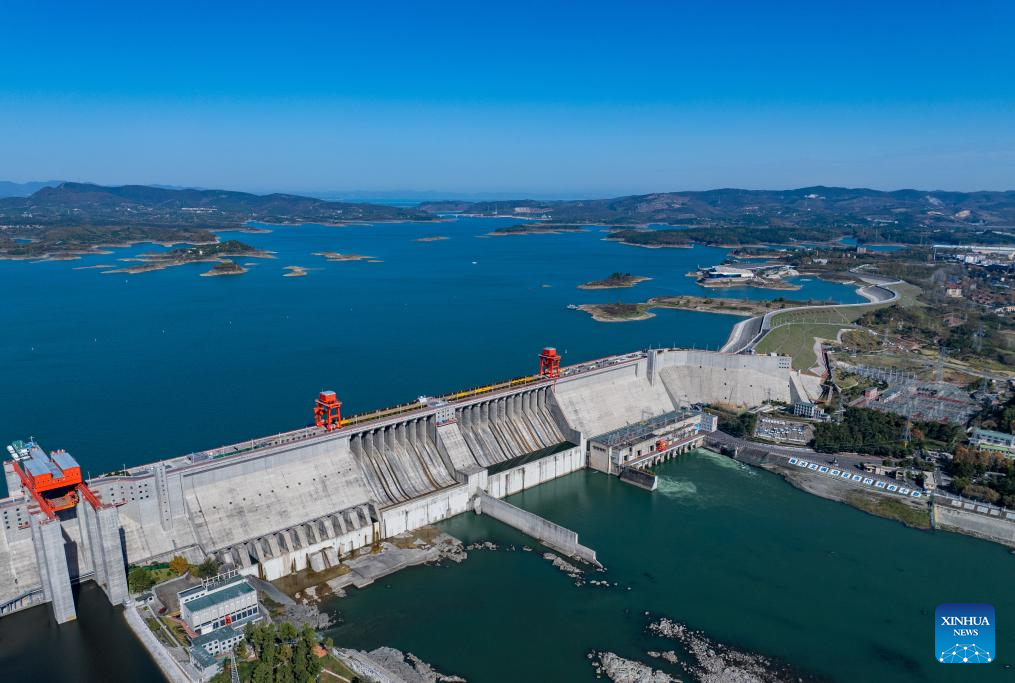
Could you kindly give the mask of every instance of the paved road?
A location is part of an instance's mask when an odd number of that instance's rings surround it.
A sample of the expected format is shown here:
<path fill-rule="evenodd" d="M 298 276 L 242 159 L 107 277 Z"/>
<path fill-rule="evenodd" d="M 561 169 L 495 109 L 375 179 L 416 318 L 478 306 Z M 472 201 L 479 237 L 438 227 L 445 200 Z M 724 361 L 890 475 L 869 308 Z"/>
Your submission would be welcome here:
<path fill-rule="evenodd" d="M 771 321 L 775 315 L 801 311 L 837 308 L 863 307 L 894 302 L 901 298 L 897 291 L 890 289 L 890 285 L 902 284 L 902 280 L 892 280 L 851 270 L 850 272 L 869 285 L 856 290 L 871 300 L 855 304 L 837 304 L 793 307 L 770 312 L 738 323 L 731 332 L 726 343 L 720 350 L 724 352 L 739 353 L 752 350 L 772 328 Z M 884 292 L 889 292 L 891 296 L 886 296 Z"/>
<path fill-rule="evenodd" d="M 864 462 L 878 462 L 880 458 L 870 456 L 851 454 L 838 454 L 820 453 L 805 447 L 783 446 L 753 441 L 729 435 L 719 430 L 708 435 L 715 441 L 726 446 L 758 449 L 788 457 L 808 457 L 814 461 L 829 464 L 834 460 L 841 466 L 854 466 L 861 469 Z"/>

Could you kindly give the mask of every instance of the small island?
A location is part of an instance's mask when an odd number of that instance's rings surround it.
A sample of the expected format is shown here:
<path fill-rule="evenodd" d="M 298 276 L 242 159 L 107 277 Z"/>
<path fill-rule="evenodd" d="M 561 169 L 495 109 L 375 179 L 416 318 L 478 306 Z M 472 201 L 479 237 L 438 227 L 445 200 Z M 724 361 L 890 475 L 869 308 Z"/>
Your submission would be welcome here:
<path fill-rule="evenodd" d="M 237 240 L 230 240 L 222 242 L 172 249 L 168 251 L 143 253 L 136 257 L 121 259 L 121 261 L 134 261 L 140 263 L 129 267 L 103 271 L 106 274 L 120 273 L 135 274 L 195 263 L 221 263 L 232 257 L 257 258 L 275 258 L 272 252 L 258 249 Z M 219 274 L 235 274 L 233 273 L 215 273 Z M 233 264 L 237 269 L 242 267 Z"/>
<path fill-rule="evenodd" d="M 344 254 L 337 252 L 332 252 L 317 252 L 312 255 L 317 256 L 325 257 L 328 261 L 336 262 L 357 261 L 373 259 L 375 257 L 356 254 Z"/>
<path fill-rule="evenodd" d="M 695 242 L 689 235 L 689 231 L 672 229 L 668 230 L 653 230 L 645 228 L 635 228 L 612 231 L 603 239 L 609 241 L 615 241 L 630 246 L 656 249 L 663 248 L 693 248 Z"/>
<path fill-rule="evenodd" d="M 642 276 L 634 276 L 629 273 L 615 272 L 606 278 L 598 280 L 587 282 L 578 286 L 579 289 L 591 290 L 621 288 L 630 288 L 634 286 L 639 282 L 651 280 L 651 278 Z"/>
<path fill-rule="evenodd" d="M 535 234 L 553 234 L 583 232 L 588 232 L 584 227 L 577 225 L 557 224 L 535 223 L 523 223 L 514 225 L 497 228 L 487 235 L 492 236 L 530 235 Z"/>
<path fill-rule="evenodd" d="M 632 304 L 616 302 L 605 304 L 585 304 L 574 307 L 592 315 L 593 319 L 598 322 L 623 322 L 649 319 L 656 316 L 650 311 L 651 305 L 644 303 L 636 303 Z"/>
<path fill-rule="evenodd" d="M 427 236 L 425 237 L 416 238 L 414 241 L 419 242 L 431 242 L 442 241 L 450 239 L 449 237 L 445 236 Z"/>
<path fill-rule="evenodd" d="M 307 274 L 308 269 L 301 266 L 291 265 L 289 266 L 285 266 L 284 268 L 287 272 L 283 274 L 283 277 L 305 277 L 308 273 Z"/>
<path fill-rule="evenodd" d="M 203 277 L 212 277 L 233 275 L 237 275 L 248 272 L 247 268 L 241 266 L 233 261 L 228 259 L 224 259 L 218 263 L 210 270 L 200 275 Z"/>
<path fill-rule="evenodd" d="M 0 234 L 0 259 L 48 261 L 59 260 L 73 260 L 88 255 L 110 253 L 107 248 L 124 248 L 140 243 L 154 243 L 169 247 L 178 244 L 211 245 L 216 243 L 217 238 L 213 232 L 204 228 L 148 226 L 144 227 L 109 225 L 60 225 L 34 228 L 27 227 L 5 230 L 5 234 Z"/>

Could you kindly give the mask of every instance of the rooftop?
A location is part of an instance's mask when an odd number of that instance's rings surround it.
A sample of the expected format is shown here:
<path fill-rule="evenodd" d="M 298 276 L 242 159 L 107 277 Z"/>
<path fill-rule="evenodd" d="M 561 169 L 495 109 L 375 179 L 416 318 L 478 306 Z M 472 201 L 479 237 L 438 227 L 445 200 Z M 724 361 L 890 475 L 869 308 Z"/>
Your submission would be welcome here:
<path fill-rule="evenodd" d="M 218 586 L 208 588 L 206 594 L 182 604 L 191 612 L 196 612 L 236 598 L 249 593 L 256 593 L 255 589 L 248 583 L 245 577 L 240 576 L 234 580 Z M 191 589 L 180 594 L 194 594 L 195 590 Z"/>
<path fill-rule="evenodd" d="M 1015 435 L 996 431 L 978 428 L 973 428 L 973 437 L 990 438 L 1003 441 L 1010 441 L 1015 439 Z"/>
<path fill-rule="evenodd" d="M 218 641 L 228 639 L 242 634 L 242 631 L 231 626 L 227 625 L 203 635 L 197 636 L 191 640 L 192 647 L 203 649 L 205 645 Z"/>
<path fill-rule="evenodd" d="M 665 429 L 687 419 L 700 416 L 702 411 L 686 409 L 680 409 L 638 422 L 624 426 L 592 438 L 592 440 L 616 448 L 623 448 L 627 447 L 651 437 L 656 431 Z"/>

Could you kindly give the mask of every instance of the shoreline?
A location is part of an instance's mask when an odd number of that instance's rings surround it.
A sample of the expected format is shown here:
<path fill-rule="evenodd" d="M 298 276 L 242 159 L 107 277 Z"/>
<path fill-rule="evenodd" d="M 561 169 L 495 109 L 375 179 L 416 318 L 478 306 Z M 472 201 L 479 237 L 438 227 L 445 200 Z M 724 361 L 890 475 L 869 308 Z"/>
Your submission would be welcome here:
<path fill-rule="evenodd" d="M 121 262 L 135 262 L 139 265 L 122 267 L 111 270 L 103 270 L 101 274 L 138 274 L 193 264 L 204 263 L 213 263 L 220 264 L 228 260 L 239 258 L 248 259 L 276 259 L 275 253 L 264 250 L 254 250 L 245 252 L 225 252 L 205 257 L 187 258 L 161 258 L 159 253 L 146 254 L 120 259 Z M 215 273 L 215 275 L 240 274 L 248 270 L 244 270 L 227 273 Z"/>
<path fill-rule="evenodd" d="M 734 299 L 688 295 L 650 297 L 647 301 L 631 304 L 581 304 L 574 308 L 590 314 L 596 322 L 628 322 L 648 319 L 655 316 L 652 309 L 668 309 L 736 316 L 747 319 L 771 313 L 776 313 L 794 306 L 807 306 L 808 302 L 779 302 L 783 307 L 776 308 L 774 300 Z M 620 305 L 626 310 L 632 311 L 632 315 L 611 314 L 608 309 Z"/>
<path fill-rule="evenodd" d="M 734 289 L 742 287 L 756 289 L 761 289 L 781 291 L 796 291 L 802 289 L 802 285 L 785 282 L 781 280 L 768 280 L 761 278 L 755 278 L 751 279 L 726 281 L 724 280 L 707 280 L 703 282 L 699 280 L 696 284 L 707 289 Z"/>

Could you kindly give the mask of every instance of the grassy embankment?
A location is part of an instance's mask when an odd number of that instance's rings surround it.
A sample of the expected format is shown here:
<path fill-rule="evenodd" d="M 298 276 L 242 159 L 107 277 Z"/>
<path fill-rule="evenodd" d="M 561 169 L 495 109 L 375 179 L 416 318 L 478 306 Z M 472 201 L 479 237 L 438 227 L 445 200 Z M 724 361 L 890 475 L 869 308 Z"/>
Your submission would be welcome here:
<path fill-rule="evenodd" d="M 906 307 L 925 305 L 916 300 L 921 291 L 919 287 L 906 283 L 891 286 L 901 295 L 899 301 L 891 303 L 874 303 L 864 306 L 846 306 L 826 307 L 778 313 L 771 317 L 772 329 L 758 344 L 755 350 L 759 353 L 775 352 L 790 355 L 793 359 L 793 368 L 804 370 L 816 365 L 817 359 L 814 349 L 816 338 L 836 340 L 839 330 L 851 328 L 863 315 L 880 308 L 895 305 Z"/>
<path fill-rule="evenodd" d="M 845 501 L 859 509 L 874 515 L 898 521 L 910 527 L 926 529 L 931 527 L 929 510 L 925 508 L 919 508 L 906 504 L 902 501 L 884 496 L 851 495 Z"/>

